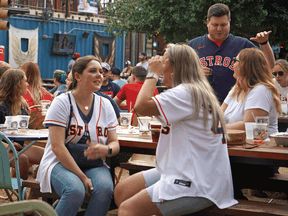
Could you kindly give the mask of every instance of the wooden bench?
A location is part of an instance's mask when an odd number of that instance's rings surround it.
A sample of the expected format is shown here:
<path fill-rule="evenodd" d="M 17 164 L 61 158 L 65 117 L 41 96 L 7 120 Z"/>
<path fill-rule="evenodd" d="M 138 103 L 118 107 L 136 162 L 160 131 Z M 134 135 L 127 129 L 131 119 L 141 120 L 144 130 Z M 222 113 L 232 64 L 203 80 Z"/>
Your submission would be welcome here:
<path fill-rule="evenodd" d="M 153 168 L 155 168 L 155 156 L 151 155 L 136 154 L 132 154 L 134 155 L 128 160 L 130 161 L 120 163 L 120 166 L 121 168 L 129 170 L 129 175 L 131 175 L 135 173 Z"/>
<path fill-rule="evenodd" d="M 218 216 L 222 215 L 229 216 L 282 216 L 287 216 L 288 214 L 288 206 L 286 205 L 270 203 L 266 203 L 253 201 L 243 200 L 238 200 L 239 204 L 233 206 L 225 209 L 220 209 L 216 206 L 212 206 L 199 212 L 187 215 L 185 216 Z"/>

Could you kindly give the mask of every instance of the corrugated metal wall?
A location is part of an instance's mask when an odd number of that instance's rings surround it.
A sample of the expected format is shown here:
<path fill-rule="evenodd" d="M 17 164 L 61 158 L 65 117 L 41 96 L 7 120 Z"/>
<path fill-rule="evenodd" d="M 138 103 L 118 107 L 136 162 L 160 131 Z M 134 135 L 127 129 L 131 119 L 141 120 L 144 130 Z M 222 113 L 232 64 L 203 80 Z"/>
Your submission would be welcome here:
<path fill-rule="evenodd" d="M 67 66 L 72 56 L 61 56 L 51 55 L 51 51 L 53 38 L 54 33 L 58 33 L 59 31 L 76 35 L 76 42 L 74 51 L 80 53 L 81 56 L 92 55 L 93 41 L 93 31 L 95 31 L 99 34 L 103 36 L 113 36 L 110 34 L 104 33 L 105 25 L 101 24 L 84 22 L 57 20 L 58 21 L 43 22 L 43 19 L 23 17 L 14 16 L 9 18 L 9 23 L 13 26 L 20 29 L 25 29 L 30 30 L 39 27 L 38 36 L 39 34 L 38 42 L 39 46 L 38 51 L 38 63 L 40 70 L 42 78 L 53 78 L 53 70 L 59 69 L 67 71 Z M 119 67 L 122 71 L 124 59 L 123 54 L 124 42 L 123 38 L 116 37 L 115 66 Z M 5 45 L 5 61 L 8 62 L 8 54 L 9 50 L 8 43 L 8 31 L 0 31 L 0 45 Z M 82 36 L 84 29 L 90 33 L 88 39 L 83 39 Z M 47 34 L 48 38 L 44 40 L 42 36 Z"/>

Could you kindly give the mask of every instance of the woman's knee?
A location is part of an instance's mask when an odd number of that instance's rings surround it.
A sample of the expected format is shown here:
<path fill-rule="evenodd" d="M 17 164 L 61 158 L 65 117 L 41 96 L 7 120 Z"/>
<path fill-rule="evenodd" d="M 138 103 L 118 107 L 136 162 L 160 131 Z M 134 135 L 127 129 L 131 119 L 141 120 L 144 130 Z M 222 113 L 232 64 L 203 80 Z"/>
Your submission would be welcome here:
<path fill-rule="evenodd" d="M 79 185 L 69 185 L 65 186 L 65 188 L 63 190 L 63 196 L 64 194 L 68 196 L 77 197 L 77 199 L 81 199 L 80 200 L 85 198 L 85 188 L 83 184 L 82 185 L 78 184 Z"/>

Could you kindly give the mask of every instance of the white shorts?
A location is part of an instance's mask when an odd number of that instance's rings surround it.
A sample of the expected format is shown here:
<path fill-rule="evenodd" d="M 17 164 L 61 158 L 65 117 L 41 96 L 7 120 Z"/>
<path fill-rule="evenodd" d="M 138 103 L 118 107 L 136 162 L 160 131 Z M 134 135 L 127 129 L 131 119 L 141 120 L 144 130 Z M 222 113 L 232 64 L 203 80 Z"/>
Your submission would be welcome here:
<path fill-rule="evenodd" d="M 162 202 L 155 202 L 156 205 L 159 209 L 163 216 L 182 215 L 188 214 L 200 211 L 213 205 L 215 204 L 211 201 L 205 198 L 201 197 L 182 197 L 172 200 L 165 200 Z M 149 170 L 143 171 L 142 172 L 146 185 L 146 190 L 152 201 L 154 186 L 154 184 L 160 180 L 160 175 L 157 170 L 158 169 L 154 168 Z"/>

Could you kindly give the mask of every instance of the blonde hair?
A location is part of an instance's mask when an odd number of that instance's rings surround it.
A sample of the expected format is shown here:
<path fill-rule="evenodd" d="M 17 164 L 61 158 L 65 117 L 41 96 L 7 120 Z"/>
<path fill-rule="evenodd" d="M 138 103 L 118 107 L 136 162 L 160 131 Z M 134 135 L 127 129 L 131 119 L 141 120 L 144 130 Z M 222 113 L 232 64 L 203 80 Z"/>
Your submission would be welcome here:
<path fill-rule="evenodd" d="M 264 54 L 261 50 L 254 48 L 247 48 L 240 51 L 239 56 L 239 76 L 236 81 L 236 84 L 233 86 L 234 90 L 230 97 L 235 97 L 239 95 L 243 90 L 244 96 L 243 101 L 251 88 L 252 89 L 258 85 L 262 84 L 271 91 L 274 102 L 278 115 L 282 114 L 281 113 L 281 103 L 279 99 L 279 94 L 276 86 L 275 85 L 269 64 Z"/>
<path fill-rule="evenodd" d="M 283 68 L 284 72 L 288 72 L 288 62 L 284 59 L 279 59 L 275 61 L 275 65 L 273 66 L 279 65 Z"/>
<path fill-rule="evenodd" d="M 204 127 L 207 127 L 208 115 L 211 113 L 213 117 L 213 124 L 212 128 L 214 133 L 220 133 L 217 132 L 219 121 L 219 119 L 225 136 L 226 138 L 227 136 L 226 126 L 225 122 L 224 115 L 221 109 L 218 101 L 214 93 L 214 91 L 208 82 L 205 76 L 198 56 L 194 49 L 187 45 L 173 44 L 168 44 L 166 50 L 169 57 L 170 63 L 174 67 L 173 80 L 173 87 L 183 84 L 186 88 L 192 95 L 192 99 L 195 105 L 195 109 L 193 114 L 193 118 L 197 118 L 199 114 L 200 109 L 203 108 Z"/>
<path fill-rule="evenodd" d="M 39 68 L 37 64 L 33 62 L 27 62 L 23 64 L 20 69 L 24 71 L 26 75 L 28 84 L 29 84 L 30 88 L 30 94 L 33 100 L 34 104 L 40 104 L 41 96 L 42 98 L 41 89 L 41 85 L 42 81 Z"/>

